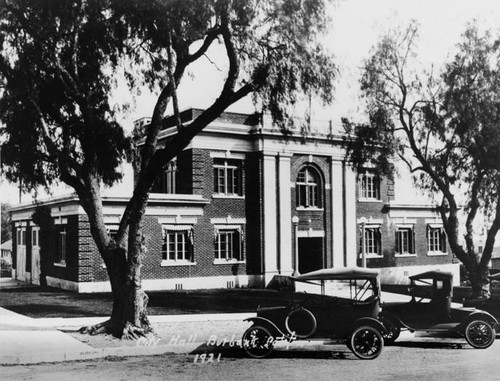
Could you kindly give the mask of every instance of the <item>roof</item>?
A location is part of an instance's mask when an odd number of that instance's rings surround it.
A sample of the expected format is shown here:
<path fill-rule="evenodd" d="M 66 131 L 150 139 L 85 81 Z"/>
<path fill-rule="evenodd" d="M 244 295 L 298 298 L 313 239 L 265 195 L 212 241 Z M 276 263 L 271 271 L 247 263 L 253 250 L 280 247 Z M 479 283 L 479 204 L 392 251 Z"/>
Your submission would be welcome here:
<path fill-rule="evenodd" d="M 410 276 L 409 275 L 409 279 L 413 280 L 422 279 L 429 279 L 444 280 L 448 280 L 453 278 L 453 274 L 450 272 L 445 272 L 437 270 L 433 270 Z"/>
<path fill-rule="evenodd" d="M 12 250 L 12 240 L 8 240 L 1 244 L 1 249 L 4 250 Z"/>
<path fill-rule="evenodd" d="M 313 280 L 337 280 L 360 279 L 373 279 L 377 278 L 379 274 L 379 270 L 366 268 L 352 267 L 345 268 L 330 268 L 318 270 L 296 276 L 292 276 L 291 278 L 298 281 Z"/>

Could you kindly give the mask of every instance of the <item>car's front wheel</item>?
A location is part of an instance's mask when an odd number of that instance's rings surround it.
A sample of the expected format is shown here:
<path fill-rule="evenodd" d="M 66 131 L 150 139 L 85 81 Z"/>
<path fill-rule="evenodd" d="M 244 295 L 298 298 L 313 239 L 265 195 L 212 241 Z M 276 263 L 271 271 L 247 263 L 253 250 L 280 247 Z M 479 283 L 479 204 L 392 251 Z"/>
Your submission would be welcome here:
<path fill-rule="evenodd" d="M 246 353 L 250 356 L 256 358 L 262 358 L 268 355 L 272 350 L 274 346 L 274 341 L 275 339 L 268 329 L 265 327 L 257 325 L 253 325 L 244 332 L 242 339 L 242 346 Z"/>
<path fill-rule="evenodd" d="M 379 356 L 383 349 L 384 345 L 384 340 L 382 335 L 376 328 L 369 326 L 360 326 L 354 330 L 349 340 L 348 345 L 349 349 L 360 359 L 374 359 Z"/>
<path fill-rule="evenodd" d="M 477 349 L 484 349 L 490 347 L 493 343 L 495 339 L 496 334 L 495 330 L 492 325 L 485 321 L 481 320 L 473 320 L 466 325 L 465 332 L 465 337 L 467 342 L 473 347 Z"/>

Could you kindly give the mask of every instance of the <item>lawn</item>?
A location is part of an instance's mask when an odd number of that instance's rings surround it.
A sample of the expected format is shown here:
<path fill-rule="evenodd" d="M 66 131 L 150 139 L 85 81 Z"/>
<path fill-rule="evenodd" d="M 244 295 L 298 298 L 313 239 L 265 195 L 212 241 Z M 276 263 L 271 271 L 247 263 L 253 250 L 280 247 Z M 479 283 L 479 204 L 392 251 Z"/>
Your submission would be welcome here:
<path fill-rule="evenodd" d="M 147 292 L 149 297 L 148 310 L 148 315 L 163 315 L 209 313 L 231 313 L 254 312 L 258 305 L 268 306 L 281 304 L 290 301 L 289 294 L 274 291 L 258 289 L 219 289 L 215 290 L 191 290 L 155 291 Z M 49 287 L 27 287 L 23 288 L 0 290 L 0 306 L 9 310 L 34 318 L 44 318 L 57 317 L 70 318 L 77 317 L 110 316 L 112 307 L 112 297 L 110 293 L 79 294 Z"/>

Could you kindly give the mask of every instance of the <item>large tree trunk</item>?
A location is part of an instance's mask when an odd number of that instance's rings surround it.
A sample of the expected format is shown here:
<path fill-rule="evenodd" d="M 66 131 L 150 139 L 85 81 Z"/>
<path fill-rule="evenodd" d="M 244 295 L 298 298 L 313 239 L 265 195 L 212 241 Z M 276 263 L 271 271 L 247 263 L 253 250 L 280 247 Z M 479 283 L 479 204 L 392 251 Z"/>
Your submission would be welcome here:
<path fill-rule="evenodd" d="M 127 235 L 123 226 L 120 237 L 115 239 L 109 236 L 104 221 L 100 184 L 96 176 L 88 175 L 87 180 L 87 188 L 79 196 L 89 218 L 90 230 L 106 266 L 113 296 L 113 307 L 110 319 L 102 323 L 88 327 L 83 327 L 80 331 L 84 333 L 96 334 L 101 333 L 109 333 L 120 338 L 136 338 L 153 331 L 146 313 L 148 298 L 141 287 L 140 271 L 143 246 L 139 229 L 148 196 L 147 192 L 143 192 L 144 196 L 135 204 L 129 220 L 128 246 L 125 242 Z"/>
<path fill-rule="evenodd" d="M 465 236 L 466 247 L 464 248 L 460 242 L 459 237 L 459 208 L 456 202 L 453 194 L 448 189 L 446 200 L 448 204 L 443 203 L 440 212 L 443 223 L 450 246 L 452 251 L 462 263 L 466 271 L 472 288 L 471 299 L 482 299 L 490 297 L 489 282 L 489 273 L 488 264 L 491 258 L 491 254 L 493 245 L 491 244 L 491 248 L 486 247 L 481 256 L 475 249 L 472 225 L 474 219 L 475 213 L 470 213 L 466 225 L 467 233 Z"/>
<path fill-rule="evenodd" d="M 468 263 L 467 262 L 465 267 L 468 273 L 469 279 L 471 286 L 471 299 L 488 299 L 490 296 L 490 290 L 489 271 L 488 267 L 483 265 L 481 261 L 478 262 L 473 260 Z"/>
<path fill-rule="evenodd" d="M 110 280 L 113 297 L 113 309 L 109 320 L 90 327 L 83 327 L 80 332 L 92 334 L 108 333 L 120 338 L 127 339 L 135 339 L 139 337 L 154 332 L 147 316 L 147 308 L 148 298 L 145 292 L 141 289 L 141 284 L 131 279 L 130 274 L 138 274 L 140 277 L 140 263 L 134 263 L 130 269 L 129 261 L 127 261 L 125 248 L 116 248 L 105 252 L 103 256 Z"/>

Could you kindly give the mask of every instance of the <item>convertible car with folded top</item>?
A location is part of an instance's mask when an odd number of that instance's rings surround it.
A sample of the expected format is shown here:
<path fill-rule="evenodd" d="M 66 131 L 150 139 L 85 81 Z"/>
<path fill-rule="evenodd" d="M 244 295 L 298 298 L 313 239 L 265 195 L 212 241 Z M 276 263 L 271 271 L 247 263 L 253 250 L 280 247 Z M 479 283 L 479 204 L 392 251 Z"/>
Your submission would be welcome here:
<path fill-rule="evenodd" d="M 335 269 L 329 268 L 287 278 L 294 285 L 302 284 L 304 292 L 290 292 L 290 302 L 284 305 L 258 307 L 257 316 L 246 320 L 252 321 L 252 326 L 245 331 L 242 338 L 242 345 L 247 354 L 256 358 L 265 357 L 272 351 L 277 339 L 291 342 L 297 340 L 325 340 L 329 343 L 344 343 L 359 359 L 373 359 L 379 356 L 384 346 L 384 327 L 377 318 L 379 312 L 380 286 L 378 270 L 359 268 L 349 268 Z"/>

